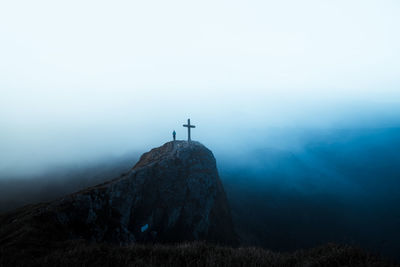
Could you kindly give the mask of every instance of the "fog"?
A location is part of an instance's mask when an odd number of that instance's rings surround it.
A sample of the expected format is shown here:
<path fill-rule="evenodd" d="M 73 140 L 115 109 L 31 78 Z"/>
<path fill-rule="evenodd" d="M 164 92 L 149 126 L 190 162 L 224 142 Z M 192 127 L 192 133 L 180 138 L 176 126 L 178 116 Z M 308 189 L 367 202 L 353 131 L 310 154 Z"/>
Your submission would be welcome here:
<path fill-rule="evenodd" d="M 129 1 L 69 1 L 65 3 L 50 1 L 3 1 L 0 5 L 0 148 L 0 176 L 41 172 L 49 166 L 83 163 L 137 151 L 145 151 L 170 139 L 172 130 L 176 129 L 179 139 L 186 139 L 186 131 L 180 126 L 190 117 L 197 126 L 192 137 L 221 152 L 243 144 L 256 147 L 262 142 L 277 143 L 264 136 L 277 128 L 283 134 L 299 128 L 316 128 L 383 127 L 396 125 L 399 113 L 399 101 L 400 37 L 398 33 L 400 5 L 395 1 L 280 1 L 276 3 L 261 1 L 203 1 L 199 4 L 182 1 L 154 1 L 141 3 Z M 282 145 L 289 141 L 279 138 Z"/>
<path fill-rule="evenodd" d="M 233 210 L 234 220 L 240 234 L 246 244 L 256 244 L 278 250 L 292 250 L 331 242 L 349 244 L 362 247 L 379 254 L 399 260 L 399 252 L 400 198 L 400 157 L 397 152 L 400 147 L 400 128 L 364 129 L 308 130 L 301 146 L 289 149 L 263 147 L 241 153 L 240 157 L 223 158 L 219 165 L 221 174 Z"/>
<path fill-rule="evenodd" d="M 245 243 L 285 250 L 313 246 L 330 241 L 360 244 L 394 257 L 398 251 L 400 212 L 398 208 L 400 159 L 396 153 L 400 147 L 400 34 L 400 4 L 396 1 L 205 1 L 198 2 L 178 1 L 76 1 L 60 2 L 39 0 L 35 1 L 1 1 L 0 9 L 0 210 L 4 211 L 29 203 L 49 200 L 114 177 L 131 167 L 141 154 L 172 139 L 172 131 L 176 130 L 178 139 L 187 139 L 186 129 L 181 126 L 189 117 L 196 127 L 192 132 L 192 138 L 201 142 L 213 151 L 232 207 L 235 224 Z"/>

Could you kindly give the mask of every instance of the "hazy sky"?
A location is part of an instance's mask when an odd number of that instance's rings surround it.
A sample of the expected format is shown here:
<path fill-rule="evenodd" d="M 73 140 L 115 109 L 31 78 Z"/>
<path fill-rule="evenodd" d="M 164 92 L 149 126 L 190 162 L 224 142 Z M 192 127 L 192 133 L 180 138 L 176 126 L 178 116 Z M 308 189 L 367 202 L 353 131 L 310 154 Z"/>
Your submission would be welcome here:
<path fill-rule="evenodd" d="M 31 1 L 5 0 L 0 2 L 0 170 L 24 169 L 109 155 L 119 155 L 134 149 L 145 150 L 158 145 L 169 139 L 173 129 L 177 130 L 178 138 L 186 138 L 185 131 L 181 126 L 189 116 L 198 127 L 193 134 L 194 139 L 213 144 L 228 144 L 244 136 L 269 127 L 347 127 L 354 123 L 390 123 L 398 119 L 400 99 L 400 2 L 392 0 L 284 1 L 207 1 Z"/>

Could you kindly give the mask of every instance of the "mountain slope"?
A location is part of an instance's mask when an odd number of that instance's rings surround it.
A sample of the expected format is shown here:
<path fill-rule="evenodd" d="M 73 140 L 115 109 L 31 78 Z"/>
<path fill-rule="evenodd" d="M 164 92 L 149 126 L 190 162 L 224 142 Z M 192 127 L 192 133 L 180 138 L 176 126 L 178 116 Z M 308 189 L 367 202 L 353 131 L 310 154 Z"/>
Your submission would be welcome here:
<path fill-rule="evenodd" d="M 238 244 L 224 190 L 218 175 L 215 159 L 211 151 L 199 143 L 195 142 L 176 141 L 167 143 L 142 155 L 138 163 L 128 172 L 115 179 L 64 197 L 51 202 L 28 206 L 0 216 L 0 247 L 31 245 L 38 242 L 42 243 L 56 242 L 72 239 L 83 239 L 91 241 L 119 244 L 128 244 L 136 242 L 172 242 L 198 240 L 205 240 L 223 244 Z"/>

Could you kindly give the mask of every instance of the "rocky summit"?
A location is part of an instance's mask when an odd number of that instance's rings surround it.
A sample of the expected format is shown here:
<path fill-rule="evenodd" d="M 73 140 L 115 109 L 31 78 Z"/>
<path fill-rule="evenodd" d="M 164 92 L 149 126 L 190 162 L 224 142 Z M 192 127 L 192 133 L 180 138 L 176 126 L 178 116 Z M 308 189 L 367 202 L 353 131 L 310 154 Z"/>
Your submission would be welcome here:
<path fill-rule="evenodd" d="M 176 242 L 196 240 L 204 240 L 222 244 L 236 245 L 238 240 L 234 230 L 228 202 L 217 170 L 216 161 L 211 151 L 198 142 L 176 141 L 167 143 L 144 154 L 132 169 L 119 177 L 104 183 L 61 198 L 51 202 L 27 206 L 0 216 L 0 246 L 35 242 L 35 238 L 49 241 L 59 241 L 77 239 L 118 244 L 125 244 L 147 242 Z"/>

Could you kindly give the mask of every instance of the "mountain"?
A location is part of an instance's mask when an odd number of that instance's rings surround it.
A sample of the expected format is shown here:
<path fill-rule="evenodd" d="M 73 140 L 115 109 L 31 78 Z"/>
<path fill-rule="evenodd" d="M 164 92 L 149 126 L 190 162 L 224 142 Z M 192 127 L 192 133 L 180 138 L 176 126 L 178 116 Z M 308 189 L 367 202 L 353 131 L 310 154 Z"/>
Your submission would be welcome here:
<path fill-rule="evenodd" d="M 338 229 L 344 226 L 338 218 L 347 216 L 352 209 L 344 209 L 349 203 L 335 208 L 328 202 L 332 196 L 308 197 L 280 188 L 260 177 L 270 177 L 274 174 L 283 179 L 289 174 L 311 172 L 302 158 L 295 154 L 282 151 L 257 150 L 253 158 L 237 157 L 235 163 L 236 168 L 224 181 L 232 209 L 237 232 L 241 235 L 241 245 L 259 245 L 265 248 L 220 246 L 206 242 L 180 242 L 182 241 L 203 240 L 215 243 L 234 245 L 238 242 L 232 225 L 231 214 L 219 176 L 213 154 L 201 144 L 179 141 L 168 143 L 143 155 L 135 166 L 130 170 L 123 164 L 121 170 L 126 172 L 113 180 L 52 201 L 28 206 L 0 215 L 0 266 L 218 266 L 400 266 L 396 263 L 359 249 L 351 240 L 337 243 L 353 245 L 325 244 L 330 241 L 339 241 L 321 235 L 321 229 L 340 237 Z M 275 170 L 273 162 L 281 164 L 283 175 L 268 170 Z M 243 173 L 240 168 L 244 161 L 252 164 Z M 89 169 L 77 177 L 85 178 L 84 173 L 93 173 Z M 292 252 L 282 252 L 288 249 L 299 249 Z"/>
<path fill-rule="evenodd" d="M 238 241 L 234 229 L 226 196 L 217 171 L 216 161 L 211 151 L 198 142 L 175 141 L 167 143 L 144 154 L 133 168 L 117 178 L 50 202 L 27 206 L 0 216 L 0 247 L 17 247 L 21 248 L 35 244 L 48 244 L 77 239 L 114 244 L 126 244 L 146 242 L 175 242 L 201 240 L 222 244 L 236 245 Z"/>

